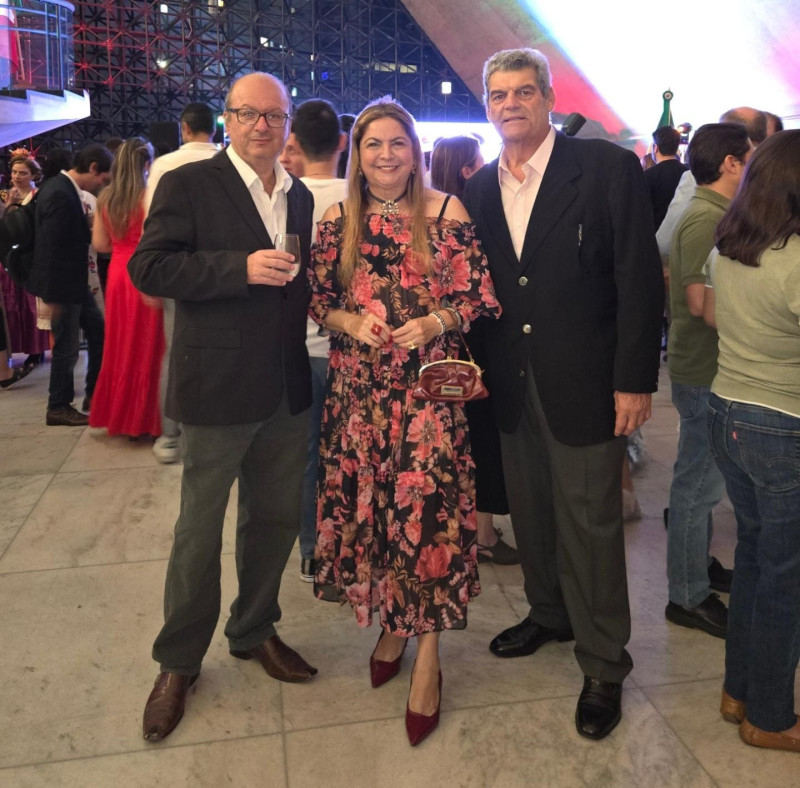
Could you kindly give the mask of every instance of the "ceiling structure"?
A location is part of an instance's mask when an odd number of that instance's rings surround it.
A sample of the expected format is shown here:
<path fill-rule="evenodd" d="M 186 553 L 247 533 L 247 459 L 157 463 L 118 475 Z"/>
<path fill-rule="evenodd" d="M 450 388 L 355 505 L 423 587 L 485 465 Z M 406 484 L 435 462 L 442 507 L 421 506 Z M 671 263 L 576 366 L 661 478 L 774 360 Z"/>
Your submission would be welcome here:
<path fill-rule="evenodd" d="M 669 89 L 674 95 L 672 110 L 675 122 L 690 122 L 695 127 L 714 120 L 728 108 L 747 104 L 782 116 L 789 127 L 800 125 L 800 0 L 697 0 L 671 8 L 636 6 L 627 0 L 447 0 L 403 0 L 406 6 L 445 58 L 477 97 L 482 94 L 481 71 L 484 60 L 496 50 L 527 46 L 538 48 L 550 58 L 556 100 L 555 111 L 565 114 L 576 111 L 598 122 L 612 135 L 650 135 L 662 114 L 662 94 Z"/>

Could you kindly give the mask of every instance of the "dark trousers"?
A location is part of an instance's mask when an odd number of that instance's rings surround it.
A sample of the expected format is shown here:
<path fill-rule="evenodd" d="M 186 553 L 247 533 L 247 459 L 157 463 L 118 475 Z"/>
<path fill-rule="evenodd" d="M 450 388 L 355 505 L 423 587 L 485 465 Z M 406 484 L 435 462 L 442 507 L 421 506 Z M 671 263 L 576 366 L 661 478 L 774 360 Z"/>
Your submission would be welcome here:
<path fill-rule="evenodd" d="M 584 447 L 567 446 L 554 439 L 544 417 L 530 366 L 526 376 L 528 383 L 522 417 L 515 433 L 501 433 L 502 455 L 512 522 L 520 555 L 530 618 L 545 627 L 563 629 L 571 625 L 576 639 L 575 654 L 584 674 L 608 681 L 621 682 L 632 668 L 632 660 L 625 647 L 631 635 L 621 507 L 621 468 L 627 440 L 623 437 Z"/>
<path fill-rule="evenodd" d="M 52 310 L 51 327 L 54 339 L 51 364 L 48 409 L 62 408 L 71 404 L 74 398 L 74 369 L 79 356 L 80 329 L 83 329 L 88 348 L 88 357 L 85 388 L 85 395 L 92 396 L 96 384 L 102 361 L 104 338 L 104 319 L 91 292 L 87 289 L 83 302 L 74 304 L 49 304 Z"/>
<path fill-rule="evenodd" d="M 239 588 L 225 630 L 231 650 L 247 650 L 275 634 L 275 623 L 281 618 L 278 596 L 281 576 L 298 533 L 301 507 L 301 484 L 307 444 L 308 411 L 290 416 L 285 398 L 277 412 L 261 423 L 220 427 L 181 425 L 183 437 L 183 468 L 180 511 L 167 572 L 164 606 L 165 623 L 153 646 L 153 656 L 163 670 L 191 676 L 199 671 L 219 618 L 221 600 L 220 561 L 224 515 L 233 481 L 238 480 L 238 516 L 236 536 L 236 563 Z"/>

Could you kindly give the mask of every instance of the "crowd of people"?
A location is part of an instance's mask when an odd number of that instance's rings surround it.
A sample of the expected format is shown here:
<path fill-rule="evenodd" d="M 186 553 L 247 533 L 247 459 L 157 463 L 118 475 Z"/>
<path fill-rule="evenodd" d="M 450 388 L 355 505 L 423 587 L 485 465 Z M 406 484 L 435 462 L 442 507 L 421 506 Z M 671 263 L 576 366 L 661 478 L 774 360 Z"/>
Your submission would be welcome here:
<path fill-rule="evenodd" d="M 388 96 L 369 103 L 347 128 L 331 103 L 314 98 L 294 109 L 285 84 L 262 72 L 240 77 L 225 96 L 226 149 L 216 150 L 211 108 L 190 103 L 181 116 L 181 150 L 155 158 L 146 139 L 126 139 L 115 152 L 89 145 L 42 185 L 37 198 L 34 267 L 25 289 L 1 280 L 8 319 L 0 386 L 8 389 L 52 352 L 46 424 L 103 428 L 111 435 L 151 435 L 159 462 L 183 461 L 180 510 L 166 580 L 163 626 L 152 648 L 159 672 L 144 709 L 143 738 L 163 741 L 180 722 L 220 615 L 221 534 L 230 489 L 238 480 L 237 591 L 225 629 L 232 657 L 256 661 L 276 680 L 304 683 L 318 671 L 278 636 L 280 578 L 299 531 L 301 574 L 319 599 L 351 604 L 358 626 L 379 623 L 380 635 L 366 665 L 374 689 L 398 676 L 409 639 L 417 643 L 404 719 L 409 743 L 417 746 L 438 726 L 443 684 L 440 633 L 467 627 L 469 602 L 480 593 L 478 561 L 521 565 L 529 613 L 488 645 L 500 659 L 529 656 L 551 641 L 571 641 L 584 678 L 574 716 L 579 735 L 602 740 L 622 719 L 622 685 L 632 666 L 623 522 L 633 494 L 626 454 L 651 412 L 664 334 L 680 434 L 668 510 L 667 621 L 727 639 L 721 713 L 754 746 L 800 751 L 793 692 L 800 638 L 800 131 L 782 131 L 779 118 L 744 106 L 695 131 L 682 162 L 680 133 L 667 126 L 656 130 L 646 173 L 634 154 L 606 141 L 567 137 L 550 123 L 555 100 L 548 60 L 535 49 L 498 51 L 483 66 L 484 105 L 504 145 L 498 160 L 485 164 L 477 138 L 462 136 L 436 141 L 427 170 L 412 116 Z M 491 395 L 480 402 L 422 392 L 417 383 L 426 364 L 474 356 Z M 734 507 L 738 531 L 734 572 L 709 554 L 713 508 L 726 492 Z M 29 152 L 15 151 L 5 210 L 32 198 L 41 172 Z M 90 241 L 96 253 L 110 253 L 102 317 L 87 279 Z M 83 413 L 74 407 L 73 379 L 81 327 L 89 347 Z M 504 542 L 493 515 L 510 515 L 516 548 Z M 11 349 L 29 356 L 14 373 L 7 364 Z M 299 259 L 275 241 L 297 235 Z M 46 311 L 51 334 L 36 327 Z"/>

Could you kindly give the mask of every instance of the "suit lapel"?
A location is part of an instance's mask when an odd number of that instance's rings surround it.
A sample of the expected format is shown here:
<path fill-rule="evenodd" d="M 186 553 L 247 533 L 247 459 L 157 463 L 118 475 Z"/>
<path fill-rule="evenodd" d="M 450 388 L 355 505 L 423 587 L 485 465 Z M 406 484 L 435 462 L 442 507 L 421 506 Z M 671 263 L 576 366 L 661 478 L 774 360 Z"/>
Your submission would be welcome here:
<path fill-rule="evenodd" d="M 553 150 L 542 180 L 527 227 L 520 262 L 523 269 L 528 267 L 533 261 L 536 252 L 565 211 L 579 194 L 574 182 L 581 176 L 581 169 L 569 149 L 569 144 L 563 134 L 557 132 Z"/>
<path fill-rule="evenodd" d="M 489 164 L 485 176 L 487 182 L 481 192 L 486 205 L 485 212 L 486 220 L 480 228 L 482 234 L 489 234 L 493 236 L 495 244 L 499 247 L 498 259 L 513 261 L 517 259 L 504 211 L 498 173 L 499 158 Z M 494 257 L 491 262 L 496 262 Z"/>
<path fill-rule="evenodd" d="M 216 156 L 212 160 L 217 169 L 222 187 L 229 197 L 233 205 L 237 207 L 241 217 L 245 221 L 259 241 L 260 248 L 273 248 L 273 243 L 257 209 L 250 193 L 241 177 L 226 153 L 222 152 Z"/>

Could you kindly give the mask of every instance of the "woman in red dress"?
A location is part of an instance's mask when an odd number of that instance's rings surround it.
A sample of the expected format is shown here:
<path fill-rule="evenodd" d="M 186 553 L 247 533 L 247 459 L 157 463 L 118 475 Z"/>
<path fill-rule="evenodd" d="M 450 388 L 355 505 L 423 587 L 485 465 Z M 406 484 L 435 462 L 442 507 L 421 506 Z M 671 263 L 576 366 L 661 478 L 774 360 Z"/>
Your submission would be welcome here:
<path fill-rule="evenodd" d="M 91 241 L 98 252 L 111 252 L 105 300 L 106 333 L 102 366 L 90 407 L 90 427 L 106 427 L 109 435 L 122 434 L 134 437 L 147 434 L 157 437 L 161 431 L 159 404 L 159 376 L 164 347 L 161 308 L 149 298 L 146 304 L 143 296 L 133 285 L 128 275 L 127 264 L 141 236 L 144 218 L 143 198 L 148 171 L 153 159 L 153 149 L 145 139 L 135 137 L 129 139 L 119 148 L 112 167 L 110 184 L 99 196 Z"/>

